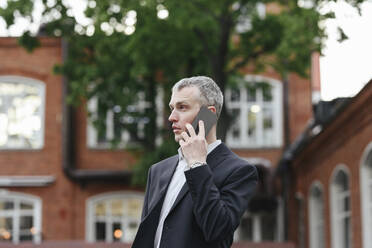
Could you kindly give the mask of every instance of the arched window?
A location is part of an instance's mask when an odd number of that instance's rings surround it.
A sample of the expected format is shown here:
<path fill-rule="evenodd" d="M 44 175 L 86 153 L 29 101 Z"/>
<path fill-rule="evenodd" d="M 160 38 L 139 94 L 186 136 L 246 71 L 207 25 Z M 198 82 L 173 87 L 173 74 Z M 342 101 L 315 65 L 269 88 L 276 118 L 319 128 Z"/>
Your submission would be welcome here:
<path fill-rule="evenodd" d="M 347 172 L 346 167 L 340 165 L 335 171 L 331 183 L 331 201 L 332 235 L 332 248 L 351 248 L 351 215 L 350 192 L 350 187 L 349 176 Z"/>
<path fill-rule="evenodd" d="M 310 248 L 325 248 L 324 231 L 325 231 L 324 224 L 324 204 L 323 191 L 320 183 L 313 183 L 310 189 L 309 202 L 309 218 L 310 244 Z"/>
<path fill-rule="evenodd" d="M 89 242 L 103 241 L 106 242 L 119 242 L 130 243 L 134 240 L 140 221 L 143 202 L 143 195 L 139 194 L 124 192 L 115 192 L 94 196 L 87 200 L 86 237 Z"/>
<path fill-rule="evenodd" d="M 226 141 L 229 146 L 235 148 L 277 147 L 282 145 L 282 86 L 280 81 L 260 76 L 248 76 L 244 77 L 244 81 L 240 82 L 237 86 L 226 89 L 225 100 L 227 109 L 232 116 L 233 120 L 233 124 L 227 133 Z"/>
<path fill-rule="evenodd" d="M 44 82 L 28 78 L 13 76 L 0 76 L 0 149 L 39 149 L 43 147 L 44 127 L 45 90 Z"/>
<path fill-rule="evenodd" d="M 11 242 L 16 244 L 23 241 L 32 241 L 35 243 L 40 243 L 41 239 L 41 201 L 38 197 L 2 190 L 4 191 L 0 191 L 0 242 Z"/>
<path fill-rule="evenodd" d="M 361 160 L 362 162 L 360 170 L 361 184 L 361 197 L 362 209 L 363 241 L 363 247 L 372 247 L 372 235 L 371 237 L 372 229 L 372 143 L 370 143 L 366 149 Z"/>

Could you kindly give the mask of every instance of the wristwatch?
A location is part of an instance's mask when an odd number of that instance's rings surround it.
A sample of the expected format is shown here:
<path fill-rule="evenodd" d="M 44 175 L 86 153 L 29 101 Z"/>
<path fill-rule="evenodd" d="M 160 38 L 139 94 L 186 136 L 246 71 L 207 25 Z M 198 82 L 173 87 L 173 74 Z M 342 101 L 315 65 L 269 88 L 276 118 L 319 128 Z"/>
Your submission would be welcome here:
<path fill-rule="evenodd" d="M 190 165 L 189 166 L 190 169 L 193 169 L 200 166 L 206 165 L 206 163 L 200 162 L 195 162 Z"/>

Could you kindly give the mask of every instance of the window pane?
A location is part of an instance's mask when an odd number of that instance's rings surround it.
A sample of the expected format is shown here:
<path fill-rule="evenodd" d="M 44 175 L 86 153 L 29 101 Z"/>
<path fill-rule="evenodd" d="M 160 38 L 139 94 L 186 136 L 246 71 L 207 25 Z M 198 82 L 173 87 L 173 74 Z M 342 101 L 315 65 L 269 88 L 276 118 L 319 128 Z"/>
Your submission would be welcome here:
<path fill-rule="evenodd" d="M 9 201 L 1 201 L 0 204 L 0 210 L 9 210 L 14 209 L 14 203 Z"/>
<path fill-rule="evenodd" d="M 272 109 L 268 108 L 264 108 L 263 111 L 263 139 L 265 144 L 271 144 L 274 142 L 275 138 L 273 127 L 273 113 Z"/>
<path fill-rule="evenodd" d="M 20 219 L 20 229 L 26 229 L 30 230 L 33 226 L 33 217 L 31 216 L 21 216 Z"/>
<path fill-rule="evenodd" d="M 266 213 L 268 214 L 263 214 L 261 217 L 261 227 L 262 239 L 265 241 L 274 241 L 275 239 L 275 235 L 276 219 L 274 214 Z"/>
<path fill-rule="evenodd" d="M 345 211 L 349 211 L 350 209 L 350 197 L 348 196 L 346 197 L 345 197 L 343 202 L 344 210 Z"/>
<path fill-rule="evenodd" d="M 264 122 L 263 124 L 264 130 L 271 130 L 273 127 L 273 115 L 272 110 L 268 108 L 264 108 L 263 115 L 264 113 Z"/>
<path fill-rule="evenodd" d="M 122 216 L 123 214 L 124 209 L 123 208 L 123 200 L 119 200 L 121 199 L 117 200 L 113 200 L 111 204 L 111 214 L 114 216 Z"/>
<path fill-rule="evenodd" d="M 246 241 L 253 241 L 253 221 L 252 217 L 248 216 L 249 217 L 243 217 L 241 221 L 240 228 L 240 239 Z"/>
<path fill-rule="evenodd" d="M 253 137 L 251 136 L 256 136 L 256 124 L 257 114 L 253 112 L 250 110 L 248 114 L 248 136 Z"/>
<path fill-rule="evenodd" d="M 134 220 L 133 220 L 129 222 L 127 227 L 125 231 L 126 231 L 125 236 L 126 234 L 126 241 L 130 241 L 134 240 L 136 234 L 139 226 L 139 222 Z"/>
<path fill-rule="evenodd" d="M 22 210 L 32 210 L 33 209 L 33 205 L 31 204 L 25 203 L 21 203 L 20 206 Z"/>
<path fill-rule="evenodd" d="M 8 217 L 0 217 L 0 240 L 3 241 L 10 241 L 12 240 L 12 236 L 13 226 L 12 218 Z"/>
<path fill-rule="evenodd" d="M 12 218 L 10 217 L 0 217 L 0 229 L 11 230 L 13 229 L 13 225 Z"/>
<path fill-rule="evenodd" d="M 101 202 L 99 203 L 97 203 L 95 207 L 95 215 L 98 216 L 102 216 L 106 214 L 106 211 L 105 204 Z"/>
<path fill-rule="evenodd" d="M 257 91 L 256 86 L 255 84 L 251 84 L 246 88 L 247 90 L 247 98 L 248 102 L 255 102 L 256 100 L 256 93 Z"/>
<path fill-rule="evenodd" d="M 240 90 L 236 88 L 232 88 L 231 90 L 231 94 L 230 101 L 233 102 L 239 102 L 240 100 Z"/>
<path fill-rule="evenodd" d="M 26 235 L 22 234 L 21 236 L 20 234 L 20 241 L 32 241 L 33 237 L 32 234 Z"/>
<path fill-rule="evenodd" d="M 342 233 L 344 237 L 344 239 L 345 247 L 348 248 L 350 247 L 350 218 L 345 218 L 344 221 L 343 229 L 343 233 Z"/>
<path fill-rule="evenodd" d="M 7 148 L 39 148 L 42 143 L 41 135 L 42 129 L 42 116 L 41 109 L 43 104 L 41 96 L 42 93 L 41 88 L 35 85 L 0 81 L 0 147 Z"/>
<path fill-rule="evenodd" d="M 119 223 L 114 223 L 112 227 L 113 238 L 114 242 L 116 241 L 120 241 L 121 237 L 122 237 L 123 233 L 121 229 L 121 224 Z"/>
<path fill-rule="evenodd" d="M 232 109 L 232 114 L 233 124 L 231 128 L 232 128 L 232 133 L 233 139 L 239 139 L 240 137 L 240 109 Z"/>
<path fill-rule="evenodd" d="M 269 84 L 266 83 L 262 85 L 262 90 L 263 98 L 265 102 L 271 102 L 273 99 L 272 92 L 272 88 L 270 84 Z"/>
<path fill-rule="evenodd" d="M 340 192 L 348 190 L 349 186 L 348 185 L 348 178 L 345 172 L 341 171 L 339 171 L 336 176 L 335 178 L 335 182 L 337 189 L 338 192 Z"/>
<path fill-rule="evenodd" d="M 106 223 L 102 222 L 96 222 L 95 224 L 96 234 L 95 236 L 97 241 L 105 241 L 106 237 Z"/>
<path fill-rule="evenodd" d="M 138 199 L 132 198 L 133 199 L 128 199 L 127 205 L 128 207 L 127 211 L 127 215 L 130 217 L 140 218 L 141 214 L 142 205 L 142 201 Z"/>

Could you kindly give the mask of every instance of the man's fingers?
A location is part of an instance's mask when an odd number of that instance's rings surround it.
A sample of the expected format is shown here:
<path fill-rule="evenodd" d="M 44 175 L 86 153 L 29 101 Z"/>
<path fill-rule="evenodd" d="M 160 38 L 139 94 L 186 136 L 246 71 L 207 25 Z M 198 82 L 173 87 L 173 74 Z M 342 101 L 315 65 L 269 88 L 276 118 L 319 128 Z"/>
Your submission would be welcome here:
<path fill-rule="evenodd" d="M 198 136 L 200 136 L 204 138 L 205 138 L 205 132 L 204 123 L 201 119 L 199 122 L 199 131 Z"/>
<path fill-rule="evenodd" d="M 190 135 L 190 137 L 195 136 L 196 136 L 195 130 L 194 129 L 192 125 L 188 123 L 187 122 L 186 127 Z"/>
<path fill-rule="evenodd" d="M 181 135 L 184 141 L 186 141 L 190 138 L 188 134 L 186 132 L 182 132 Z"/>

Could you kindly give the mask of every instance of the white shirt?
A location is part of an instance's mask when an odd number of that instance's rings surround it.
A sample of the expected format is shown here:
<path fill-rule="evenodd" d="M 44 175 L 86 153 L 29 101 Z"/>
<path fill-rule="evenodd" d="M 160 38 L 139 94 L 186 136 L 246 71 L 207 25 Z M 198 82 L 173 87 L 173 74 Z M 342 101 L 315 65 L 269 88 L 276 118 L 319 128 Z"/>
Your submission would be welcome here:
<path fill-rule="evenodd" d="M 184 171 L 188 169 L 186 161 L 183 157 L 182 151 L 180 147 L 178 150 L 179 157 L 179 161 L 175 172 L 174 173 L 170 183 L 168 187 L 166 195 L 163 203 L 162 208 L 159 219 L 159 221 L 155 236 L 154 243 L 154 248 L 159 248 L 161 239 L 164 222 L 168 214 L 184 184 L 186 181 Z M 207 155 L 213 150 L 219 145 L 221 144 L 221 140 L 216 140 L 216 141 L 208 145 L 207 150 Z"/>

